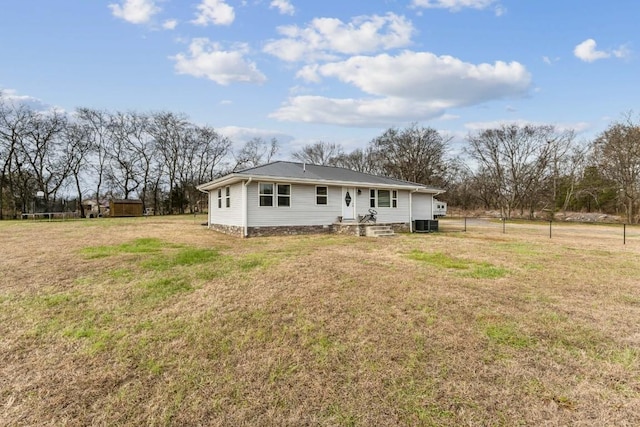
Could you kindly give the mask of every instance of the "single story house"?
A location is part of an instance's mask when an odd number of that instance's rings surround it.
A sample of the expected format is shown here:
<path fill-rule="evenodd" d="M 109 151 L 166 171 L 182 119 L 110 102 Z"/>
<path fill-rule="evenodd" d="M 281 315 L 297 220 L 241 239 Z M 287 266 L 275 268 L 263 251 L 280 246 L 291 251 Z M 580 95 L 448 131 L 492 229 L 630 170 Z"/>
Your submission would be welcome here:
<path fill-rule="evenodd" d="M 360 220 L 372 209 L 376 211 L 377 224 L 389 225 L 396 231 L 413 231 L 414 220 L 434 220 L 434 197 L 444 191 L 441 189 L 395 179 L 358 172 L 344 168 L 283 161 L 276 162 L 232 173 L 198 186 L 199 191 L 208 193 L 208 227 L 215 230 L 244 237 L 277 234 L 288 234 L 330 232 L 363 234 Z"/>

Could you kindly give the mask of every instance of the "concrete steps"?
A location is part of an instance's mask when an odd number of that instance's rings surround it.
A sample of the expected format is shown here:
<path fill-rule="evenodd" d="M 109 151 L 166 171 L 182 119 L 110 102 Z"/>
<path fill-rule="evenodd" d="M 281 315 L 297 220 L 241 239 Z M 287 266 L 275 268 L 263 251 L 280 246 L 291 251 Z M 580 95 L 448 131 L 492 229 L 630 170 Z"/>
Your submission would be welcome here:
<path fill-rule="evenodd" d="M 370 226 L 365 226 L 365 236 L 370 237 L 391 237 L 395 235 L 395 234 L 391 226 L 377 225 Z"/>

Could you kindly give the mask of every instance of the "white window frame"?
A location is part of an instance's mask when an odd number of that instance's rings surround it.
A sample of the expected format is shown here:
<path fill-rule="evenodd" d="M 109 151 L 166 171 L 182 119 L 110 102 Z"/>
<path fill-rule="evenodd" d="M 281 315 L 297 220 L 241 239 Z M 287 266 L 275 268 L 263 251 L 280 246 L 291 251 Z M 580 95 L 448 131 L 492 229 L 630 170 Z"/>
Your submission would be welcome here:
<path fill-rule="evenodd" d="M 277 183 L 275 185 L 275 195 L 276 199 L 275 201 L 275 205 L 280 208 L 283 207 L 283 208 L 287 208 L 291 207 L 292 195 L 292 186 L 291 184 Z M 288 186 L 289 188 L 288 194 L 284 195 L 279 194 L 278 189 L 279 191 L 280 186 Z M 286 205 L 280 205 L 280 198 L 288 198 L 290 204 Z"/>
<path fill-rule="evenodd" d="M 315 197 L 316 205 L 319 206 L 328 206 L 329 187 L 327 186 L 318 186 L 318 185 L 314 188 L 316 188 L 315 193 Z M 323 195 L 319 195 L 318 193 L 318 189 L 320 188 L 325 188 L 327 192 Z M 320 198 L 324 198 L 325 202 L 324 204 L 318 202 L 319 197 Z"/>
<path fill-rule="evenodd" d="M 231 195 L 230 186 L 226 186 L 225 189 L 225 204 L 226 208 L 230 208 L 231 206 Z"/>
<path fill-rule="evenodd" d="M 391 208 L 392 204 L 391 201 L 391 197 L 392 195 L 391 190 L 383 189 L 378 189 L 377 192 L 377 204 L 379 208 Z M 384 191 L 388 193 L 388 202 L 389 202 L 388 206 L 382 206 L 380 203 L 380 191 Z"/>
<path fill-rule="evenodd" d="M 291 207 L 292 199 L 292 184 L 288 183 L 264 182 L 258 182 L 258 207 L 275 208 L 287 208 Z M 289 186 L 289 194 L 278 194 L 279 187 Z M 262 193 L 262 185 L 270 185 L 272 193 L 270 194 Z M 262 197 L 271 197 L 271 205 L 262 205 L 261 202 Z M 288 198 L 289 202 L 289 205 L 280 204 L 280 198 Z"/>
<path fill-rule="evenodd" d="M 261 207 L 274 207 L 275 205 L 274 201 L 275 195 L 275 185 L 274 183 L 266 182 L 259 182 L 258 185 L 258 206 Z M 265 185 L 270 185 L 271 187 L 271 194 L 263 193 L 262 192 L 262 186 Z M 262 202 L 262 197 L 271 197 L 271 204 L 269 205 L 263 205 Z"/>
<path fill-rule="evenodd" d="M 369 208 L 398 208 L 398 190 L 386 189 L 369 189 Z M 379 191 L 385 191 L 389 192 L 389 206 L 380 206 L 380 198 Z"/>
<path fill-rule="evenodd" d="M 217 198 L 218 202 L 218 209 L 221 209 L 222 207 L 222 188 L 218 188 Z"/>

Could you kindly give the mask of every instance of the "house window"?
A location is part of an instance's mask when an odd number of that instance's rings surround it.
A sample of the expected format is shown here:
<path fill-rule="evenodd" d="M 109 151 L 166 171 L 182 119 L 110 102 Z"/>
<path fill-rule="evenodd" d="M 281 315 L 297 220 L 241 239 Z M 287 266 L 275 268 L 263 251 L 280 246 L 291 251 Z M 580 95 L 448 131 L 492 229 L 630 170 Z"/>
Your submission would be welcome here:
<path fill-rule="evenodd" d="M 391 207 L 391 192 L 388 190 L 378 190 L 378 207 Z"/>
<path fill-rule="evenodd" d="M 259 183 L 259 206 L 273 206 L 273 192 L 274 194 L 273 188 L 274 184 L 270 183 Z"/>
<path fill-rule="evenodd" d="M 289 207 L 291 199 L 291 185 L 287 184 L 277 184 L 277 206 L 281 207 L 282 206 Z"/>
<path fill-rule="evenodd" d="M 272 206 L 287 207 L 291 205 L 291 184 L 259 183 L 259 206 Z"/>
<path fill-rule="evenodd" d="M 319 205 L 327 205 L 328 203 L 328 187 L 324 186 L 317 186 L 316 189 L 316 204 Z"/>
<path fill-rule="evenodd" d="M 230 208 L 230 188 L 228 185 L 225 189 L 226 201 L 226 207 L 229 208 Z"/>
<path fill-rule="evenodd" d="M 222 189 L 218 189 L 218 207 L 219 209 L 222 208 Z"/>
<path fill-rule="evenodd" d="M 397 202 L 398 202 L 397 198 L 398 194 L 397 195 L 397 190 L 393 190 L 392 193 L 392 206 L 393 208 L 397 208 Z"/>
<path fill-rule="evenodd" d="M 370 189 L 370 208 L 375 208 L 376 206 L 376 190 L 374 189 Z"/>

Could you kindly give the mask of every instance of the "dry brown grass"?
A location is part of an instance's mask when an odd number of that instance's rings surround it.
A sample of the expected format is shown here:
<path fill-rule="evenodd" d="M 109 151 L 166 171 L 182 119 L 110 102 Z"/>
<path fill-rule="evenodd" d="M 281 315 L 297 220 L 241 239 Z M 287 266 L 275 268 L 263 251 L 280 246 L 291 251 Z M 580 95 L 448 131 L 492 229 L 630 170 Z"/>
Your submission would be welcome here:
<path fill-rule="evenodd" d="M 237 239 L 209 231 L 192 218 L 145 218 L 42 223 L 0 221 L 0 425 L 640 425 L 640 263 L 640 242 L 626 245 L 594 233 L 559 233 L 550 240 L 543 227 L 523 223 L 518 233 L 497 234 L 491 225 L 462 233 L 404 235 L 391 239 L 370 239 L 341 236 L 313 236 Z"/>

